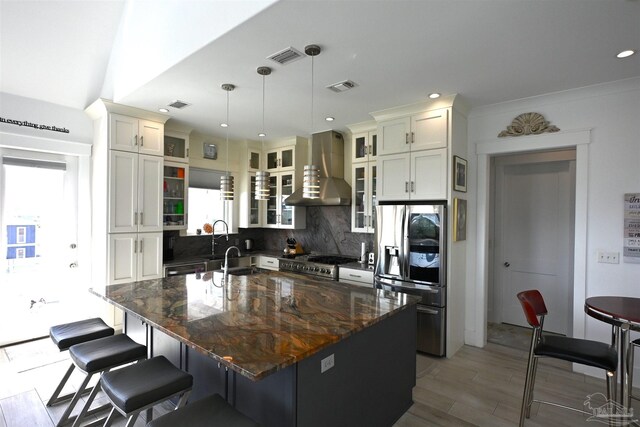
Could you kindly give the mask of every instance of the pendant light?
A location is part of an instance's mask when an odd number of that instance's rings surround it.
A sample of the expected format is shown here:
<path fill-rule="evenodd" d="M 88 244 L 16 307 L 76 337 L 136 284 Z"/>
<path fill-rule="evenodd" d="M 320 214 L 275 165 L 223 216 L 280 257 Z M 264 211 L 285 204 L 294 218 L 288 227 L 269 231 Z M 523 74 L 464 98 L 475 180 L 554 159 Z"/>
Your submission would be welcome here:
<path fill-rule="evenodd" d="M 303 178 L 303 198 L 314 199 L 319 198 L 319 186 L 320 174 L 318 166 L 314 164 L 304 165 Z M 314 81 L 314 57 L 320 54 L 321 48 L 316 45 L 309 45 L 305 47 L 305 54 L 311 57 L 311 113 L 309 141 L 312 141 L 313 127 L 313 119 L 314 89 L 313 85 Z"/>
<path fill-rule="evenodd" d="M 265 170 L 259 170 L 256 172 L 255 183 L 255 200 L 268 200 L 270 191 L 269 186 L 269 181 L 270 173 Z M 257 68 L 257 73 L 262 76 L 262 130 L 259 136 L 261 139 L 261 155 L 264 155 L 264 137 L 266 136 L 265 129 L 265 76 L 270 75 L 271 73 L 271 68 L 262 66 Z"/>
<path fill-rule="evenodd" d="M 226 121 L 221 126 L 226 128 L 226 174 L 220 178 L 221 201 L 234 201 L 234 177 L 230 175 L 229 166 L 229 92 L 234 90 L 235 86 L 232 84 L 224 84 L 220 87 L 227 92 Z"/>

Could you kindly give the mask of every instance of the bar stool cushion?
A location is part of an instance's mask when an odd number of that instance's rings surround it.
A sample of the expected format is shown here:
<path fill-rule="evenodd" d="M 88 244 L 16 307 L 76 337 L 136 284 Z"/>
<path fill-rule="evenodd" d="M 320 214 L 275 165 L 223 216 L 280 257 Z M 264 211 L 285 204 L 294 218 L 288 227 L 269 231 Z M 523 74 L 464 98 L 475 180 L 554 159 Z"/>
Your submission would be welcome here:
<path fill-rule="evenodd" d="M 536 346 L 534 351 L 536 355 L 556 358 L 571 362 L 578 363 L 603 369 L 607 371 L 616 371 L 617 365 L 617 352 L 612 346 L 601 342 L 574 338 L 562 336 L 548 335 L 543 334 L 541 340 Z"/>
<path fill-rule="evenodd" d="M 146 357 L 146 346 L 137 343 L 127 336 L 122 334 L 102 338 L 79 344 L 73 345 L 69 350 L 70 356 L 77 367 L 86 372 L 90 373 L 102 371 L 107 368 L 120 365 L 142 359 Z"/>
<path fill-rule="evenodd" d="M 101 318 L 93 318 L 54 326 L 50 328 L 50 336 L 52 340 L 58 347 L 60 351 L 66 350 L 73 345 L 100 338 L 113 335 L 114 329 L 105 324 Z"/>
<path fill-rule="evenodd" d="M 207 427 L 212 426 L 237 427 L 255 427 L 260 426 L 249 418 L 237 411 L 223 399 L 220 395 L 216 394 L 188 404 L 184 407 L 166 414 L 148 423 L 146 427 Z"/>
<path fill-rule="evenodd" d="M 103 374 L 100 384 L 102 389 L 116 406 L 127 414 L 151 404 L 161 401 L 183 390 L 191 388 L 193 383 L 193 377 L 177 368 L 163 356 L 157 356 L 120 369 Z"/>

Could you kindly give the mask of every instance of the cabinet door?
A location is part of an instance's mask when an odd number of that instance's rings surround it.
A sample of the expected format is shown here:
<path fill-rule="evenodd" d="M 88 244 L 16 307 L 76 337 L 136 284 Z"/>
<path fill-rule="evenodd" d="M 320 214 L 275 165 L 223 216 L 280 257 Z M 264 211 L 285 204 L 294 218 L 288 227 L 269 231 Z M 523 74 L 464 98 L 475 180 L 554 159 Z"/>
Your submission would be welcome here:
<path fill-rule="evenodd" d="M 275 151 L 271 151 L 267 152 L 266 157 L 266 169 L 270 171 L 277 170 L 279 167 L 280 160 L 279 156 L 279 152 L 280 151 L 276 150 Z"/>
<path fill-rule="evenodd" d="M 111 114 L 109 124 L 109 148 L 118 150 L 134 152 L 138 152 L 138 119 L 133 118 L 117 114 Z"/>
<path fill-rule="evenodd" d="M 139 153 L 158 156 L 164 156 L 164 124 L 145 120 L 139 120 L 138 130 L 139 138 Z"/>
<path fill-rule="evenodd" d="M 137 249 L 137 280 L 144 280 L 162 278 L 162 240 L 163 236 L 161 232 L 157 233 L 139 233 L 137 248 L 134 244 L 134 249 Z"/>
<path fill-rule="evenodd" d="M 427 150 L 411 153 L 411 199 L 446 199 L 447 195 L 447 148 L 433 150 Z"/>
<path fill-rule="evenodd" d="M 108 263 L 109 275 L 108 280 L 109 284 L 116 284 L 136 281 L 137 271 L 137 233 L 119 233 L 117 234 L 109 234 L 109 258 Z"/>
<path fill-rule="evenodd" d="M 368 174 L 367 189 L 368 193 L 367 206 L 367 213 L 369 217 L 368 226 L 368 232 L 373 233 L 375 232 L 376 218 L 376 210 L 375 206 L 377 205 L 376 190 L 377 192 L 377 166 L 376 162 L 370 162 L 368 165 Z"/>
<path fill-rule="evenodd" d="M 248 227 L 259 227 L 261 224 L 260 220 L 261 214 L 260 216 L 261 211 L 260 206 L 261 206 L 260 201 L 255 199 L 255 195 L 256 179 L 255 175 L 251 175 L 249 180 L 250 188 L 248 192 L 249 196 L 248 205 L 249 208 L 248 213 Z"/>
<path fill-rule="evenodd" d="M 368 163 L 352 166 L 352 232 L 366 232 L 368 224 L 367 211 L 367 167 Z"/>
<path fill-rule="evenodd" d="M 270 175 L 269 180 L 269 199 L 267 200 L 267 204 L 265 212 L 265 218 L 264 222 L 265 226 L 272 228 L 277 226 L 278 222 L 278 175 Z"/>
<path fill-rule="evenodd" d="M 382 121 L 378 124 L 377 134 L 378 144 L 378 155 L 384 155 L 400 153 L 409 151 L 409 135 L 411 122 L 409 116 L 397 119 Z"/>
<path fill-rule="evenodd" d="M 280 196 L 279 200 L 280 206 L 280 218 L 279 223 L 282 228 L 294 228 L 294 211 L 296 209 L 292 206 L 287 206 L 284 201 L 289 196 L 293 193 L 295 186 L 293 173 L 282 173 L 279 178 L 279 186 Z"/>
<path fill-rule="evenodd" d="M 440 110 L 431 111 L 411 117 L 411 132 L 412 130 L 411 147 L 412 151 L 427 149 L 447 148 L 447 135 L 448 123 L 447 119 L 448 109 L 442 109 Z"/>
<path fill-rule="evenodd" d="M 378 200 L 407 200 L 410 196 L 409 192 L 410 170 L 410 153 L 400 154 L 385 156 L 379 156 L 377 162 L 379 176 L 377 184 L 377 195 Z"/>
<path fill-rule="evenodd" d="M 137 208 L 138 212 L 138 231 L 162 231 L 163 223 L 162 224 L 163 188 L 163 157 L 144 155 L 139 155 L 138 166 L 138 204 Z"/>
<path fill-rule="evenodd" d="M 368 157 L 369 161 L 375 160 L 377 157 L 377 133 L 371 132 L 369 132 L 369 140 Z"/>
<path fill-rule="evenodd" d="M 177 132 L 169 130 L 165 130 L 163 148 L 165 160 L 184 163 L 188 163 L 189 159 L 189 136 L 187 133 Z"/>
<path fill-rule="evenodd" d="M 138 173 L 138 154 L 114 150 L 110 150 L 109 181 L 109 232 L 133 232 L 137 231 L 137 205 L 138 191 L 137 187 Z M 94 197 L 99 197 L 99 195 L 94 194 Z"/>
<path fill-rule="evenodd" d="M 261 169 L 261 155 L 260 151 L 256 150 L 249 149 L 247 154 L 248 158 L 248 170 L 253 172 L 257 171 Z"/>
<path fill-rule="evenodd" d="M 281 150 L 280 155 L 281 160 L 280 163 L 280 170 L 288 170 L 294 168 L 295 164 L 295 147 L 286 148 Z"/>
<path fill-rule="evenodd" d="M 366 161 L 368 157 L 369 143 L 369 135 L 367 132 L 353 135 L 352 142 L 352 162 L 356 163 L 357 162 Z"/>

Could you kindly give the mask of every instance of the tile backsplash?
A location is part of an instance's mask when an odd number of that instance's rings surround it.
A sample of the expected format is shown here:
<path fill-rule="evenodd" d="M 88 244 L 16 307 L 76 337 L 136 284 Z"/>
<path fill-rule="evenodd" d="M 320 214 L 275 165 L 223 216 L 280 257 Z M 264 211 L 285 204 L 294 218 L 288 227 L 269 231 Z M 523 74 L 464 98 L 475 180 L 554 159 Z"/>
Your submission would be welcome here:
<path fill-rule="evenodd" d="M 240 229 L 238 234 L 229 235 L 229 242 L 223 237 L 217 239 L 215 253 L 222 255 L 228 246 L 235 245 L 244 251 L 244 241 L 251 238 L 254 242 L 253 252 L 262 250 L 275 251 L 281 252 L 286 245 L 287 238 L 293 237 L 300 243 L 305 252 L 345 255 L 359 257 L 362 243 L 364 241 L 368 252 L 373 251 L 374 235 L 365 233 L 351 233 L 350 228 L 350 206 L 306 207 L 306 229 L 300 230 L 287 230 L 262 228 Z M 211 254 L 211 235 L 191 236 L 180 237 L 177 232 L 165 232 L 164 236 L 165 256 L 165 261 L 169 260 L 171 252 L 168 246 L 173 245 L 173 259 L 180 259 Z"/>

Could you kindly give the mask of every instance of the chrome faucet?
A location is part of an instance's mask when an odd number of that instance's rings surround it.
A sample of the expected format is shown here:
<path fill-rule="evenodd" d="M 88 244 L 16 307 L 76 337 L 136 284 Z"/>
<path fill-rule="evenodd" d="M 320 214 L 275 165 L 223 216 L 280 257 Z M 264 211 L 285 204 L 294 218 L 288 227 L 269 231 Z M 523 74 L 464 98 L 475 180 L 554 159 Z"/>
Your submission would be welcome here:
<path fill-rule="evenodd" d="M 239 258 L 241 256 L 241 252 L 237 246 L 231 246 L 229 247 L 228 247 L 225 253 L 224 263 L 223 268 L 223 277 L 225 282 L 226 282 L 228 275 L 228 255 L 230 250 L 232 249 L 236 249 Z"/>
<path fill-rule="evenodd" d="M 222 222 L 225 226 L 225 232 L 224 236 L 226 237 L 226 241 L 230 240 L 229 239 L 228 230 L 228 224 L 223 220 L 216 220 L 212 225 L 212 253 L 211 253 L 213 257 L 215 254 L 215 240 L 222 237 L 222 235 L 215 237 L 215 226 L 218 222 Z"/>

